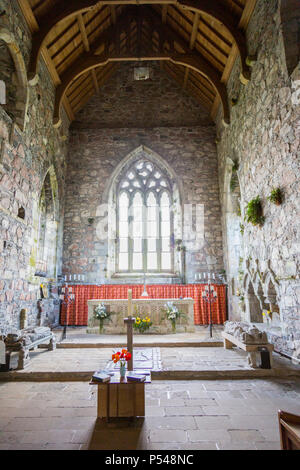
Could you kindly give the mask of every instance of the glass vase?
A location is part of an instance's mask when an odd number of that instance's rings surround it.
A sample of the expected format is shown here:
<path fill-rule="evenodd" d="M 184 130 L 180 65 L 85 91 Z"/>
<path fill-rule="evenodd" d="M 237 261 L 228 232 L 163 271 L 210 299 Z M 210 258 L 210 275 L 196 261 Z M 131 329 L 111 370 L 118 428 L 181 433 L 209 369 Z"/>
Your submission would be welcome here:
<path fill-rule="evenodd" d="M 120 378 L 123 379 L 125 378 L 126 374 L 126 363 L 120 363 Z"/>
<path fill-rule="evenodd" d="M 103 320 L 100 320 L 99 327 L 99 333 L 102 334 L 103 332 Z"/>
<path fill-rule="evenodd" d="M 172 322 L 172 333 L 176 333 L 176 323 L 174 322 Z"/>

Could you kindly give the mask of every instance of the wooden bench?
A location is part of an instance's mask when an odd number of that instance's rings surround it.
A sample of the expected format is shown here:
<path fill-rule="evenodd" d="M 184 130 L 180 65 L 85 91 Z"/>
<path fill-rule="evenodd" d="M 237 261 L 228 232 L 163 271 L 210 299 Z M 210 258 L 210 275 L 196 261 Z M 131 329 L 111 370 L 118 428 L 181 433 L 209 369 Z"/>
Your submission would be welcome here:
<path fill-rule="evenodd" d="M 279 427 L 281 447 L 282 450 L 300 450 L 300 416 L 279 410 L 278 413 Z"/>
<path fill-rule="evenodd" d="M 242 342 L 234 336 L 225 332 L 222 332 L 222 336 L 224 340 L 224 349 L 232 349 L 233 346 L 236 346 L 248 353 L 248 361 L 251 367 L 257 368 L 257 354 L 262 347 L 268 350 L 270 358 L 270 364 L 272 368 L 272 353 L 274 349 L 274 345 L 269 343 L 263 344 L 262 343 L 258 344 L 247 344 Z"/>
<path fill-rule="evenodd" d="M 56 349 L 56 339 L 54 334 L 49 329 L 49 333 L 27 344 L 21 340 L 25 337 L 26 333 L 30 334 L 30 331 L 25 330 L 21 330 L 20 339 L 14 343 L 5 341 L 6 348 L 6 352 L 9 354 L 17 352 L 18 354 L 18 361 L 17 370 L 24 369 L 29 363 L 30 359 L 29 355 L 29 351 L 35 350 L 38 346 L 42 344 L 48 346 L 47 350 L 52 351 Z"/>

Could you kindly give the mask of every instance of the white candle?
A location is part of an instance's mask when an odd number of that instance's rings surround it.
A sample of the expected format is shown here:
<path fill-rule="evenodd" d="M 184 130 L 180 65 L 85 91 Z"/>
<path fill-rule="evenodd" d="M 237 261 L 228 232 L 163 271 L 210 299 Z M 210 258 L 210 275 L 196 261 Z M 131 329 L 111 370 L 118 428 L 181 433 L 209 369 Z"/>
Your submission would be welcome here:
<path fill-rule="evenodd" d="M 80 273 L 78 276 L 78 281 L 80 281 L 81 277 Z"/>
<path fill-rule="evenodd" d="M 131 317 L 132 315 L 132 291 L 130 288 L 128 291 L 128 317 Z"/>
<path fill-rule="evenodd" d="M 76 273 L 75 275 L 74 273 L 74 281 L 76 281 L 77 277 Z"/>
<path fill-rule="evenodd" d="M 66 282 L 67 280 L 67 276 L 65 274 L 64 279 Z"/>

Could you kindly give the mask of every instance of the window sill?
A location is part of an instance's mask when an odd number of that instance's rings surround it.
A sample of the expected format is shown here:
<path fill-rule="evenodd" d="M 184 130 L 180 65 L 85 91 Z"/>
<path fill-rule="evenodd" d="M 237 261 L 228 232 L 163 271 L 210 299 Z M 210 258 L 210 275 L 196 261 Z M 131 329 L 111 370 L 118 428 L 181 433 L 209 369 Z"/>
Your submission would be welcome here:
<path fill-rule="evenodd" d="M 146 280 L 148 278 L 154 277 L 161 278 L 176 278 L 181 277 L 177 274 L 173 273 L 145 273 Z M 144 273 L 116 273 L 111 276 L 111 278 L 144 278 Z"/>

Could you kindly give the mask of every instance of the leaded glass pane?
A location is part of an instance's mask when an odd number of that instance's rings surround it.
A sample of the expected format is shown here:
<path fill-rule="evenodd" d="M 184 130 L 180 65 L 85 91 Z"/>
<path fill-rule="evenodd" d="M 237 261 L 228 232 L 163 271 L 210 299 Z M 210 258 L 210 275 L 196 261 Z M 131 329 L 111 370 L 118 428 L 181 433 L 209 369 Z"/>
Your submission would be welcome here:
<path fill-rule="evenodd" d="M 157 224 L 156 220 L 154 221 L 148 221 L 147 224 L 147 237 L 157 237 Z"/>
<path fill-rule="evenodd" d="M 143 225 L 142 221 L 137 221 L 139 222 L 133 222 L 132 227 L 132 237 L 134 238 L 138 238 L 143 236 Z"/>
<path fill-rule="evenodd" d="M 147 266 L 148 270 L 157 270 L 158 266 L 157 261 L 157 253 L 153 252 L 148 252 L 147 257 Z"/>
<path fill-rule="evenodd" d="M 141 253 L 133 253 L 133 270 L 142 270 L 143 268 L 143 254 Z"/>
<path fill-rule="evenodd" d="M 170 239 L 169 237 L 167 238 L 162 238 L 162 251 L 165 252 L 169 252 L 170 250 Z"/>
<path fill-rule="evenodd" d="M 134 252 L 142 252 L 142 239 L 140 238 L 134 238 L 133 243 L 133 248 Z"/>
<path fill-rule="evenodd" d="M 120 221 L 119 224 L 119 237 L 128 237 L 128 222 L 127 220 L 125 221 Z"/>
<path fill-rule="evenodd" d="M 128 253 L 119 253 L 119 268 L 121 271 L 126 270 L 128 270 Z"/>
<path fill-rule="evenodd" d="M 147 241 L 147 247 L 149 252 L 156 252 L 157 250 L 157 245 L 156 241 L 157 242 L 156 238 L 148 238 Z"/>
<path fill-rule="evenodd" d="M 119 246 L 120 252 L 124 252 L 128 253 L 128 238 L 120 238 L 119 241 Z"/>
<path fill-rule="evenodd" d="M 168 221 L 162 221 L 161 226 L 161 233 L 162 237 L 165 237 L 170 236 L 170 222 Z"/>
<path fill-rule="evenodd" d="M 169 253 L 162 253 L 161 256 L 161 266 L 163 270 L 170 270 L 171 268 L 171 254 Z"/>
<path fill-rule="evenodd" d="M 161 209 L 161 219 L 164 221 L 169 221 L 170 219 L 170 208 L 167 206 L 162 206 Z"/>
<path fill-rule="evenodd" d="M 168 193 L 165 191 L 164 191 L 161 196 L 161 206 L 170 206 L 170 201 Z"/>

